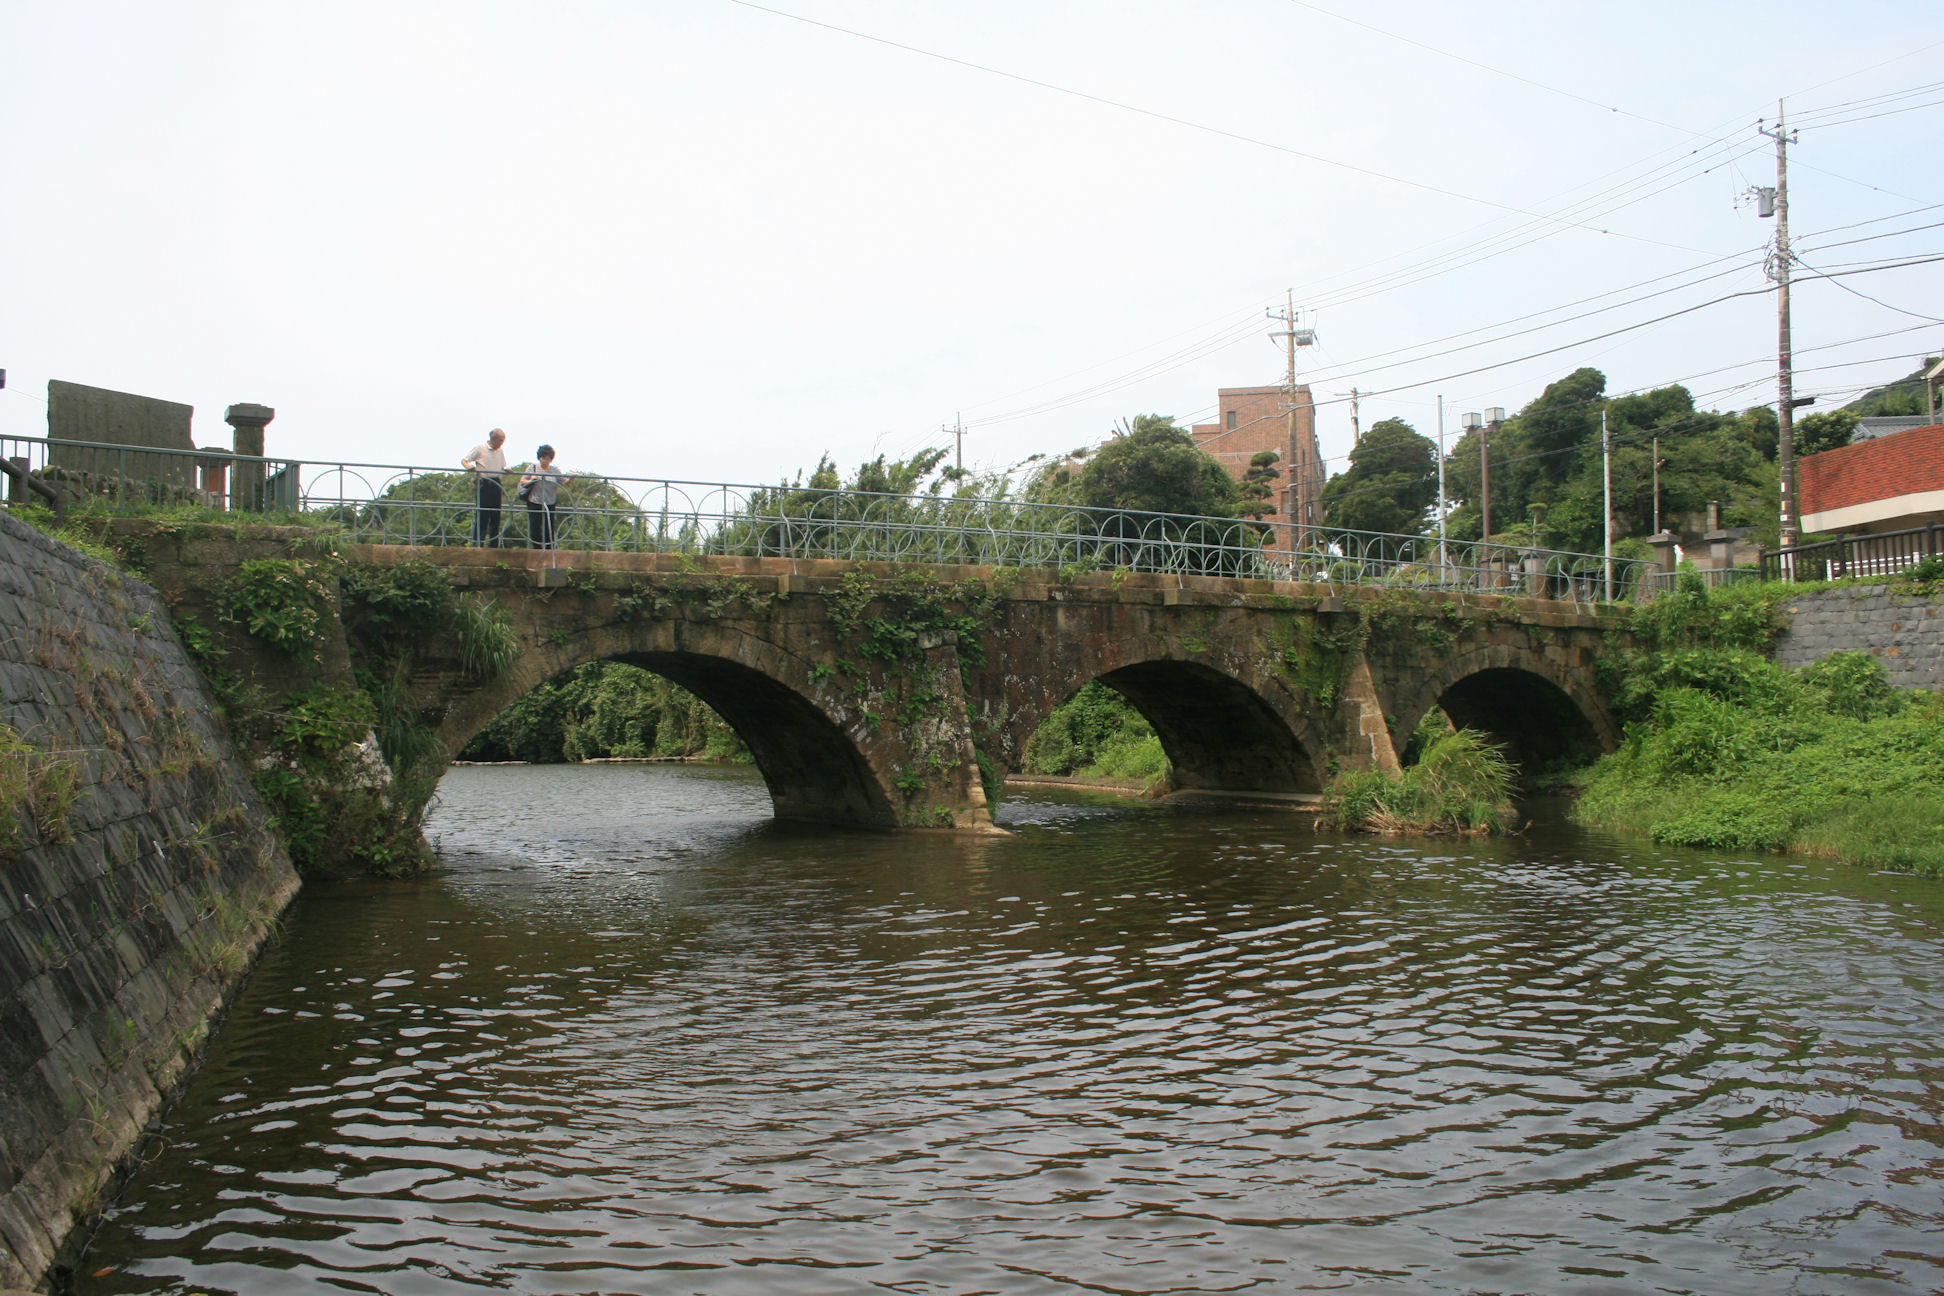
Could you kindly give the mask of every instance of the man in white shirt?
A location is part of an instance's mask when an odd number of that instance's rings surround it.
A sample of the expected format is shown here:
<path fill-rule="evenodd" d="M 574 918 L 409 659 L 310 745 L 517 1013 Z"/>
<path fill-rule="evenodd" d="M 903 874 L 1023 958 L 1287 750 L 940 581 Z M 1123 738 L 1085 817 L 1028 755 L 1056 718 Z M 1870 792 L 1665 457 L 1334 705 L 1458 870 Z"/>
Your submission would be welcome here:
<path fill-rule="evenodd" d="M 477 509 L 470 543 L 485 547 L 501 547 L 501 511 L 503 492 L 500 475 L 506 469 L 506 457 L 502 448 L 505 441 L 505 432 L 496 427 L 489 434 L 488 441 L 474 447 L 461 461 L 462 468 L 474 472 L 478 478 Z"/>

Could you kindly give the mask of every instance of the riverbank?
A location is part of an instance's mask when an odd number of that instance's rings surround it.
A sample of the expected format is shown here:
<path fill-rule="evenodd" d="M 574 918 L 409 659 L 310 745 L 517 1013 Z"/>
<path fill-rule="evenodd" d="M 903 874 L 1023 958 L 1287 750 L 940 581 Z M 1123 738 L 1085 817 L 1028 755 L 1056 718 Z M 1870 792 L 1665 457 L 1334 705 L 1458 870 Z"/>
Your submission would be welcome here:
<path fill-rule="evenodd" d="M 0 864 L 0 1015 L 5 1019 L 0 1081 L 0 1288 L 44 1285 L 72 1256 L 83 1224 L 98 1211 L 150 1127 L 195 1068 L 208 1037 L 298 887 L 297 877 L 224 727 L 206 681 L 170 627 L 168 608 L 154 587 L 81 555 L 0 513 Z"/>
<path fill-rule="evenodd" d="M 1750 592 L 1682 590 L 1636 612 L 1635 628 L 1645 650 L 1604 665 L 1614 715 L 1626 725 L 1626 741 L 1579 776 L 1573 818 L 1581 824 L 1635 833 L 1668 845 L 1825 856 L 1868 867 L 1944 875 L 1944 699 L 1927 689 L 1895 688 L 1884 662 L 1864 651 L 1832 651 L 1793 670 L 1770 659 L 1777 591 L 1756 588 Z M 1901 613 L 1912 621 L 1935 619 L 1927 599 Z"/>

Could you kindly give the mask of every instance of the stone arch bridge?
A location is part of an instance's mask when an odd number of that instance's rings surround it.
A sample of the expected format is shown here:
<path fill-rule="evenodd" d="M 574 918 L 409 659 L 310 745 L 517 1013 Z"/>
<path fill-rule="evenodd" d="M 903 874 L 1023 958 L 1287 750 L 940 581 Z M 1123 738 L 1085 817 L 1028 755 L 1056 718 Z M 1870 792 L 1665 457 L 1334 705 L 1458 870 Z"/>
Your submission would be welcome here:
<path fill-rule="evenodd" d="M 346 555 L 362 561 L 426 560 L 446 567 L 461 590 L 501 606 L 523 649 L 504 673 L 481 682 L 452 661 L 428 655 L 414 678 L 417 701 L 451 754 L 509 705 L 541 682 L 587 661 L 622 660 L 661 674 L 704 699 L 748 742 L 781 817 L 884 826 L 974 827 L 990 822 L 978 758 L 992 775 L 1018 770 L 1028 738 L 1055 707 L 1094 679 L 1114 688 L 1150 721 L 1169 756 L 1179 795 L 1301 801 L 1319 792 L 1333 767 L 1394 766 L 1409 736 L 1432 706 L 1504 743 L 1522 767 L 1613 748 L 1617 729 L 1592 685 L 1591 666 L 1623 622 L 1550 601 L 1324 587 L 1216 577 L 1026 573 L 741 559 L 688 563 L 626 555 L 558 555 L 562 566 L 504 567 L 479 551 L 368 548 Z"/>
<path fill-rule="evenodd" d="M 1056 706 L 1095 679 L 1118 691 L 1151 722 L 1173 765 L 1174 796 L 1306 804 L 1337 768 L 1394 767 L 1410 735 L 1432 706 L 1502 742 L 1522 768 L 1613 748 L 1618 733 L 1591 680 L 1594 659 L 1627 638 L 1621 613 L 1548 600 L 1426 590 L 1353 588 L 1221 577 L 855 564 L 830 561 L 349 545 L 338 556 L 352 564 L 430 563 L 447 571 L 461 599 L 496 610 L 519 646 L 509 665 L 485 677 L 467 669 L 457 631 L 443 631 L 415 648 L 403 683 L 418 717 L 450 758 L 498 714 L 535 686 L 575 666 L 604 659 L 632 663 L 671 679 L 711 705 L 750 746 L 780 817 L 876 827 L 976 829 L 991 825 L 986 787 L 1020 766 L 1027 739 Z M 187 543 L 151 545 L 151 577 L 179 602 L 206 600 L 241 560 L 273 549 L 235 543 L 192 560 Z"/>

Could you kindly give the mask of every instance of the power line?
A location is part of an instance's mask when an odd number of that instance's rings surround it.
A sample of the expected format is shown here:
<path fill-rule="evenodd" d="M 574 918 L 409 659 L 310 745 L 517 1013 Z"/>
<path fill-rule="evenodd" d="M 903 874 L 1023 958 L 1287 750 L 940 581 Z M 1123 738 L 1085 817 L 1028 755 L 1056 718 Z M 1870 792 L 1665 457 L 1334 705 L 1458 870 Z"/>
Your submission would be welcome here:
<path fill-rule="evenodd" d="M 1688 134 L 1700 134 L 1689 129 L 1591 99 L 1579 94 L 1535 80 L 1376 26 L 1303 0 L 1288 0 L 1293 4 L 1423 50 L 1523 84 L 1615 114 L 1630 117 L 1649 124 Z"/>
<path fill-rule="evenodd" d="M 1744 262 L 1721 271 L 1637 297 L 1595 309 L 1512 332 L 1499 335 L 1442 351 L 1419 355 L 1392 363 L 1359 370 L 1357 376 L 1373 373 L 1414 363 L 1435 359 L 1542 331 L 1630 306 L 1672 293 L 1682 291 L 1717 279 L 1744 272 L 1753 268 L 1752 263 Z M 1382 353 L 1349 363 L 1356 364 L 1365 364 L 1369 361 L 1411 350 L 1416 348 L 1401 348 L 1395 351 Z M 1504 323 L 1515 323 L 1541 315 L 1553 313 L 1581 303 L 1574 303 L 1567 306 L 1553 308 Z M 1447 340 L 1451 340 L 1503 325 L 1490 325 L 1458 334 Z M 1336 380 L 1335 370 L 1324 370 L 1318 374 L 1319 381 L 1325 379 Z M 1599 300 L 1601 297 L 1612 296 L 1613 291 L 1593 298 L 1582 299 L 1582 302 Z M 1659 281 L 1655 279 L 1646 281 L 1638 286 Z M 1619 289 L 1613 292 L 1626 291 L 1629 289 Z M 1674 276 L 1662 276 L 1659 278 L 1666 278 Z M 1436 345 L 1432 343 L 1423 345 Z"/>
<path fill-rule="evenodd" d="M 1403 384 L 1368 394 L 1379 395 L 1445 382 L 1535 359 L 1637 330 L 1735 299 L 1769 294 L 1773 288 L 1761 288 L 1732 293 L 1584 339 L 1500 362 Z M 1890 264 L 1875 265 L 1817 276 L 1825 279 L 1944 261 L 1944 253 Z M 1334 375 L 1333 381 L 1340 381 L 1358 375 Z"/>
<path fill-rule="evenodd" d="M 1872 72 L 1895 63 L 1919 56 L 1944 46 L 1944 41 L 1937 41 L 1925 46 L 1896 55 L 1877 63 L 1786 93 L 1782 99 L 1796 98 L 1817 89 Z"/>
<path fill-rule="evenodd" d="M 1600 234 L 1691 252 L 1698 250 L 1656 240 L 1547 216 L 1494 200 L 1402 177 L 1125 102 L 816 19 L 747 0 L 727 0 L 731 3 L 789 20 L 1080 99 L 1360 175 L 1542 221 L 1551 221 Z"/>
<path fill-rule="evenodd" d="M 1236 312 L 1229 312 L 1217 319 L 1185 329 L 1156 341 L 1071 372 L 965 407 L 976 409 L 1010 400 L 1035 390 L 1076 377 L 1188 335 L 1219 326 L 1225 332 L 1233 330 L 1242 322 L 1246 322 L 1252 330 L 1258 323 L 1257 308 L 1253 305 L 1245 311 L 1245 321 L 1236 321 Z"/>
<path fill-rule="evenodd" d="M 1477 263 L 1558 234 L 1560 225 L 1542 229 L 1546 222 L 1533 221 L 1472 241 L 1368 279 L 1349 281 L 1331 288 L 1332 279 L 1309 283 L 1305 298 L 1321 309 L 1360 300 Z M 1692 150 L 1680 160 L 1661 164 L 1648 172 L 1579 199 L 1560 210 L 1567 214 L 1603 216 L 1650 199 L 1758 150 L 1744 146 L 1743 151 L 1648 192 L 1640 187 L 1658 172 L 1690 165 L 1703 150 Z M 1599 207 L 1599 202 L 1618 194 L 1629 194 L 1627 201 Z M 1621 168 L 1608 176 L 1624 174 L 1634 168 Z M 1721 142 L 1720 147 L 1743 147 Z"/>
<path fill-rule="evenodd" d="M 1820 245 L 1814 249 L 1818 253 L 1840 247 L 1850 246 L 1944 227 L 1944 222 L 1933 223 L 1846 240 L 1832 242 Z"/>
<path fill-rule="evenodd" d="M 1928 203 L 1905 211 L 1868 219 L 1844 225 L 1822 229 L 1803 236 L 1805 238 L 1818 238 L 1824 235 L 1900 219 L 1944 207 L 1944 203 Z"/>
<path fill-rule="evenodd" d="M 1238 325 L 1235 332 L 1225 338 L 1218 338 L 1192 348 L 1185 349 L 1138 367 L 1134 370 L 1077 392 L 1073 392 L 1025 407 L 974 421 L 979 425 L 998 423 L 1055 411 L 1081 402 L 1095 396 L 1156 376 L 1160 373 L 1190 363 L 1243 340 L 1247 333 Z M 1638 284 L 1616 289 L 1581 300 L 1592 301 L 1614 293 L 1627 291 L 1628 287 L 1643 286 L 1727 260 L 1735 256 L 1744 256 L 1748 253 L 1736 253 L 1726 257 L 1717 257 L 1699 266 L 1646 280 Z M 1567 305 L 1533 313 L 1494 325 L 1487 325 L 1453 335 L 1452 338 L 1462 337 L 1487 328 L 1500 327 L 1506 323 L 1514 323 L 1580 304 L 1575 302 Z M 1325 297 L 1327 304 L 1342 304 L 1346 301 L 1356 299 L 1340 297 L 1332 299 Z M 1397 354 L 1414 348 L 1406 347 L 1379 354 L 1379 356 Z M 997 399 L 983 402 L 969 408 L 997 403 Z M 1412 344 L 1413 346 L 1436 345 L 1433 343 Z M 1441 341 L 1452 339 L 1437 339 Z M 1561 323 L 1569 321 L 1555 321 Z"/>
<path fill-rule="evenodd" d="M 1900 314 L 1932 323 L 1944 324 L 1944 318 L 1929 316 L 1892 305 L 1831 277 L 1831 282 L 1837 287 L 1867 301 Z M 1794 258 L 1797 262 L 1812 271 L 1812 278 L 1829 278 L 1797 254 Z"/>

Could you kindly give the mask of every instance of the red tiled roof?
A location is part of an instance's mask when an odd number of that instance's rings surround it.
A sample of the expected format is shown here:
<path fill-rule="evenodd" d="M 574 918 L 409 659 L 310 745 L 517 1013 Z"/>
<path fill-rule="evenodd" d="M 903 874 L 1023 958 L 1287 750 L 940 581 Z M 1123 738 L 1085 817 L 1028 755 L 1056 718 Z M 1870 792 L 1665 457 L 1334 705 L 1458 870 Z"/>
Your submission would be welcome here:
<path fill-rule="evenodd" d="M 1797 464 L 1801 513 L 1819 513 L 1920 492 L 1944 490 L 1944 424 L 1934 424 L 1840 447 L 1802 458 Z"/>

